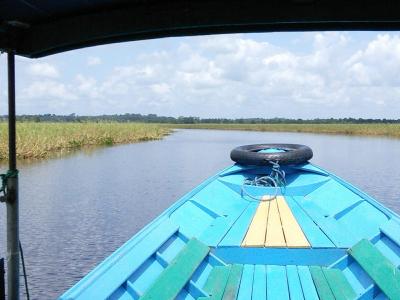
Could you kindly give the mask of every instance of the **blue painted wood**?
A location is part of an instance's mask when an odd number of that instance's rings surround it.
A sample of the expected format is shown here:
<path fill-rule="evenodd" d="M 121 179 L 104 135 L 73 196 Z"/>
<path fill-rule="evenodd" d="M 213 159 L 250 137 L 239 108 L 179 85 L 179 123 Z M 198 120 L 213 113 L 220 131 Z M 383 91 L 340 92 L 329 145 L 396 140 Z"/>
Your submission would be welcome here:
<path fill-rule="evenodd" d="M 129 281 L 133 284 L 132 285 L 139 293 L 141 296 L 147 290 L 158 276 L 163 272 L 165 268 L 156 260 L 154 256 L 152 256 L 141 265 L 132 276 L 129 277 Z"/>
<path fill-rule="evenodd" d="M 400 237 L 399 223 L 395 214 L 349 184 L 321 169 L 307 164 L 298 168 L 285 167 L 288 180 L 286 199 L 288 204 L 311 244 L 312 249 L 258 248 L 239 248 L 259 203 L 245 201 L 241 197 L 241 187 L 244 177 L 265 173 L 265 168 L 233 166 L 206 181 L 184 196 L 80 282 L 72 289 L 60 298 L 65 299 L 72 295 L 71 299 L 85 299 L 86 290 L 97 289 L 98 296 L 105 291 L 113 298 L 136 299 L 141 292 L 176 255 L 191 237 L 197 237 L 214 247 L 218 245 L 208 257 L 200 265 L 183 291 L 179 294 L 178 299 L 191 299 L 203 296 L 201 290 L 212 266 L 227 263 L 245 263 L 248 276 L 244 275 L 241 282 L 239 293 L 242 299 L 248 299 L 253 293 L 256 298 L 262 297 L 262 282 L 260 272 L 262 266 L 252 266 L 248 264 L 278 264 L 277 268 L 285 268 L 287 288 L 283 299 L 290 294 L 292 299 L 301 299 L 299 283 L 305 299 L 315 300 L 316 293 L 308 269 L 298 266 L 297 279 L 295 265 L 321 265 L 325 266 L 337 264 L 362 299 L 372 299 L 377 292 L 368 276 L 349 258 L 345 259 L 345 248 L 352 245 L 361 237 L 366 237 L 372 241 L 378 249 L 396 265 L 400 264 Z M 253 189 L 261 195 L 270 193 L 271 189 L 259 187 Z M 173 231 L 166 235 L 163 231 L 168 231 L 168 225 L 164 229 L 165 222 L 175 223 Z M 128 262 L 116 270 L 117 261 L 124 260 L 126 256 Z M 273 281 L 279 271 L 268 280 Z M 151 234 L 156 229 L 159 234 Z M 159 244 L 158 248 L 151 243 Z M 393 218 L 388 223 L 388 217 Z M 149 237 L 152 242 L 146 242 Z"/>
<path fill-rule="evenodd" d="M 383 233 L 389 238 L 396 244 L 400 247 L 400 224 L 396 221 L 393 218 L 386 223 L 384 224 L 380 227 L 381 232 Z"/>
<path fill-rule="evenodd" d="M 344 269 L 342 271 L 346 278 L 356 293 L 358 295 L 362 295 L 366 293 L 367 291 L 373 287 L 373 281 L 361 267 L 361 266 L 352 259 L 351 258 L 351 263 Z"/>
<path fill-rule="evenodd" d="M 218 180 L 216 180 L 209 185 L 191 198 L 193 200 L 207 207 L 221 216 L 224 215 L 230 215 L 240 213 L 248 204 L 242 201 L 241 195 L 232 190 Z"/>
<path fill-rule="evenodd" d="M 288 289 L 286 273 L 286 269 L 284 266 L 268 265 L 267 268 L 267 300 L 289 300 L 289 293 Z"/>
<path fill-rule="evenodd" d="M 121 284 L 125 282 L 132 273 L 145 261 L 166 241 L 178 230 L 179 226 L 167 219 L 153 230 L 139 243 L 132 245 L 130 240 L 125 244 L 111 256 L 107 260 L 104 265 L 99 265 L 92 273 L 61 297 L 61 299 L 101 299 L 110 296 Z"/>
<path fill-rule="evenodd" d="M 254 272 L 253 282 L 252 299 L 262 300 L 266 300 L 267 294 L 266 296 L 267 290 L 267 280 L 266 269 L 265 265 L 255 265 Z"/>
<path fill-rule="evenodd" d="M 374 285 L 366 289 L 363 294 L 358 296 L 356 299 L 359 300 L 369 300 L 374 299 L 374 296 L 378 294 L 380 291 L 378 287 Z"/>
<path fill-rule="evenodd" d="M 301 284 L 304 297 L 305 300 L 319 300 L 319 298 L 313 282 L 311 274 L 308 267 L 306 266 L 298 266 L 298 273 Z"/>
<path fill-rule="evenodd" d="M 302 209 L 300 205 L 290 197 L 285 197 L 287 203 L 307 238 L 310 243 L 312 247 L 316 248 L 335 247 L 335 246 L 332 242 L 325 234 L 315 223 L 306 212 Z"/>
<path fill-rule="evenodd" d="M 126 290 L 131 298 L 133 297 L 135 299 L 139 299 L 139 298 L 142 294 L 134 287 L 132 283 L 128 280 L 125 284 Z"/>
<path fill-rule="evenodd" d="M 176 296 L 175 300 L 195 300 L 195 298 L 191 296 L 188 292 L 183 289 L 184 290 L 181 290 L 177 297 Z"/>
<path fill-rule="evenodd" d="M 399 220 L 400 216 L 384 206 L 364 192 L 347 182 L 338 176 L 330 172 L 329 176 L 348 189 L 360 197 L 368 202 L 373 206 L 386 215 L 389 219 L 395 215 Z"/>
<path fill-rule="evenodd" d="M 221 240 L 225 235 L 231 227 L 231 225 L 227 222 L 225 217 L 218 217 L 212 222 L 208 228 L 204 230 L 202 234 L 200 235 L 199 240 L 209 246 L 216 247 Z"/>
<path fill-rule="evenodd" d="M 226 235 L 219 244 L 219 246 L 237 246 L 241 245 L 243 239 L 246 233 L 251 221 L 254 214 L 258 206 L 259 203 L 251 202 L 233 225 Z"/>
<path fill-rule="evenodd" d="M 193 204 L 209 215 L 214 219 L 221 216 L 221 215 L 216 212 L 210 207 L 203 204 L 199 202 L 194 200 L 194 199 L 196 195 L 188 201 Z"/>
<path fill-rule="evenodd" d="M 372 299 L 377 300 L 388 300 L 388 299 L 385 294 L 381 293 L 380 293 L 375 297 Z"/>
<path fill-rule="evenodd" d="M 230 203 L 235 203 L 229 207 L 225 212 L 226 215 L 217 218 L 212 222 L 208 228 L 204 230 L 199 239 L 208 245 L 213 247 L 217 246 L 231 228 L 233 223 L 236 221 L 247 207 L 249 203 L 243 203 L 243 201 L 239 202 L 231 201 L 233 199 L 229 199 L 229 201 L 224 201 Z M 218 198 L 212 198 L 215 199 L 220 199 Z"/>
<path fill-rule="evenodd" d="M 346 255 L 346 249 L 336 248 L 318 248 L 314 249 L 306 248 L 256 248 L 234 247 L 218 247 L 212 252 L 226 263 L 255 264 L 261 264 L 296 265 L 325 265 L 323 266 L 331 265 L 342 257 Z"/>
<path fill-rule="evenodd" d="M 306 196 L 306 199 L 312 201 L 316 206 L 323 207 L 329 216 L 333 216 L 345 209 L 351 206 L 355 203 L 363 199 L 359 196 L 353 192 L 348 189 L 337 181 L 331 179 L 323 186 L 312 192 Z"/>
<path fill-rule="evenodd" d="M 337 247 L 345 248 L 349 248 L 359 240 L 351 234 L 351 230 L 345 227 L 338 224 L 337 220 L 330 216 L 329 212 L 323 209 L 319 206 L 314 203 L 313 199 L 304 198 L 295 196 L 293 198 L 307 213 L 313 220 Z"/>
<path fill-rule="evenodd" d="M 108 299 L 109 300 L 136 300 L 140 297 L 136 297 L 132 295 L 122 286 L 116 290 Z"/>
<path fill-rule="evenodd" d="M 295 176 L 291 178 L 287 176 L 288 181 L 291 181 L 291 185 L 286 187 L 284 194 L 286 196 L 302 195 L 306 195 L 319 187 L 324 185 L 329 179 L 325 178 L 320 178 L 322 177 L 315 174 L 306 174 L 308 175 Z M 221 178 L 220 181 L 238 194 L 242 194 L 242 183 L 244 178 L 242 174 L 238 175 L 233 175 L 228 178 L 226 177 Z M 266 194 L 271 195 L 275 194 L 276 190 L 274 187 L 265 187 L 247 186 L 246 191 L 252 195 L 257 196 L 261 196 Z M 282 191 L 278 191 L 278 195 L 282 195 Z M 251 201 L 251 198 L 246 198 Z M 259 173 L 264 173 L 264 171 Z"/>
<path fill-rule="evenodd" d="M 387 222 L 387 218 L 385 214 L 381 212 L 376 208 L 366 201 L 362 201 L 359 205 L 355 206 L 344 215 L 340 217 L 337 221 L 337 223 L 340 227 L 349 229 L 352 235 L 356 237 L 357 241 L 363 238 L 369 239 L 372 237 L 377 235 L 380 231 L 379 229 L 381 225 Z M 360 226 L 360 220 L 363 220 L 363 224 L 364 225 Z"/>
<path fill-rule="evenodd" d="M 303 170 L 310 172 L 312 172 L 323 175 L 328 177 L 329 175 L 330 174 L 326 171 L 322 169 L 317 166 L 310 163 L 299 166 L 295 166 L 294 169 Z"/>
<path fill-rule="evenodd" d="M 258 167 L 250 166 L 244 166 L 236 164 L 234 164 L 234 165 L 230 167 L 225 169 L 224 171 L 220 172 L 220 177 L 222 177 L 234 174 L 240 173 L 244 171 L 248 171 L 246 172 L 256 169 L 258 169 Z"/>
<path fill-rule="evenodd" d="M 197 206 L 188 200 L 187 202 L 183 204 L 180 208 L 170 215 L 170 219 L 174 222 L 180 226 L 180 231 L 190 238 L 199 236 L 212 222 L 214 218 Z"/>
<path fill-rule="evenodd" d="M 253 283 L 254 269 L 254 265 L 244 265 L 241 281 L 238 294 L 237 300 L 247 300 L 251 298 L 252 292 Z"/>
<path fill-rule="evenodd" d="M 304 300 L 303 292 L 302 289 L 298 272 L 297 266 L 293 265 L 290 265 L 286 266 L 287 279 L 288 283 L 290 298 L 292 300 Z"/>
<path fill-rule="evenodd" d="M 204 287 L 205 284 L 210 273 L 215 266 L 221 266 L 225 265 L 223 262 L 216 258 L 213 254 L 209 253 L 209 255 L 207 256 L 196 270 L 191 279 L 192 279 L 194 283 L 201 288 Z"/>
<path fill-rule="evenodd" d="M 187 241 L 184 241 L 179 234 L 173 234 L 168 240 L 168 241 L 163 244 L 158 250 L 158 251 L 167 262 L 170 263 L 183 248 L 186 244 Z"/>
<path fill-rule="evenodd" d="M 394 243 L 392 239 L 390 239 L 385 235 L 384 235 L 375 243 L 375 247 L 387 258 L 396 266 L 399 267 L 400 265 L 400 247 L 396 244 Z"/>
<path fill-rule="evenodd" d="M 198 286 L 194 281 L 190 280 L 185 287 L 185 290 L 189 292 L 188 293 L 196 299 L 200 297 L 207 297 L 208 295 L 208 293 Z"/>

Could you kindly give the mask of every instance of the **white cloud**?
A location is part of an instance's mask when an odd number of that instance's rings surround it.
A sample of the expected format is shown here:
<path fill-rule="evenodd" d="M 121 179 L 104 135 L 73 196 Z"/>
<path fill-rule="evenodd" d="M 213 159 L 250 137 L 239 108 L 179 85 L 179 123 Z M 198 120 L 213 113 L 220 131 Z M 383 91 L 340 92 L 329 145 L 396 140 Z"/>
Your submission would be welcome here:
<path fill-rule="evenodd" d="M 53 65 L 49 63 L 45 62 L 36 62 L 32 63 L 29 63 L 28 68 L 27 66 L 27 71 L 29 75 L 37 77 L 43 77 L 56 78 L 60 75 L 56 67 Z"/>
<path fill-rule="evenodd" d="M 77 96 L 73 93 L 71 88 L 64 84 L 56 81 L 47 79 L 48 80 L 35 81 L 30 84 L 26 88 L 22 89 L 21 98 L 34 99 L 77 99 Z"/>
<path fill-rule="evenodd" d="M 102 62 L 101 58 L 99 57 L 93 56 L 89 56 L 91 57 L 88 57 L 87 61 L 87 65 L 90 66 L 100 65 Z"/>
<path fill-rule="evenodd" d="M 99 99 L 102 98 L 102 94 L 101 94 L 97 85 L 97 81 L 95 78 L 86 76 L 81 74 L 76 75 L 75 91 L 79 93 L 80 93 L 81 96 L 86 97 L 95 98 Z"/>
<path fill-rule="evenodd" d="M 242 35 L 228 35 L 180 39 L 173 47 L 151 50 L 145 48 L 126 62 L 115 65 L 101 77 L 89 69 L 78 68 L 78 74 L 68 78 L 62 78 L 55 67 L 47 63 L 28 64 L 29 76 L 45 76 L 49 78 L 41 81 L 35 80 L 24 88 L 22 96 L 28 98 L 54 98 L 66 100 L 78 100 L 89 105 L 78 105 L 73 111 L 81 114 L 137 112 L 167 115 L 197 115 L 203 117 L 316 117 L 339 117 L 352 116 L 399 117 L 400 100 L 400 37 L 395 34 L 379 34 L 363 46 L 346 33 L 316 33 L 307 35 L 305 40 L 297 39 L 295 49 Z M 103 63 L 97 56 L 92 56 L 87 59 L 88 66 Z"/>
<path fill-rule="evenodd" d="M 399 74 L 400 66 L 400 37 L 395 35 L 383 34 L 377 36 L 377 38 L 368 43 L 367 47 L 358 51 L 349 58 L 345 63 L 348 68 L 350 77 L 353 84 L 365 85 L 382 86 L 387 88 L 388 86 L 397 87 L 400 85 L 400 78 Z"/>
<path fill-rule="evenodd" d="M 158 83 L 160 84 L 155 84 L 151 85 L 152 90 L 157 94 L 163 95 L 168 94 L 171 90 L 170 86 L 168 84 L 164 83 Z"/>

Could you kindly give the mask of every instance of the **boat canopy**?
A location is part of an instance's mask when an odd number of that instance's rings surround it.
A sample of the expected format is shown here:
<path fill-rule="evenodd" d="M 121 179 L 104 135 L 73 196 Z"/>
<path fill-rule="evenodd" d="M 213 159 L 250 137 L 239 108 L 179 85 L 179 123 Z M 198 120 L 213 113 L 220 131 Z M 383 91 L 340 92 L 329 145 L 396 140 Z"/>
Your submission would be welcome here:
<path fill-rule="evenodd" d="M 232 1 L 198 0 L 87 0 L 60 0 L 56 1 L 32 0 L 0 0 L 0 50 L 28 57 L 35 58 L 84 47 L 118 42 L 177 36 L 249 32 L 337 30 L 400 30 L 400 2 L 395 0 L 263 0 Z"/>

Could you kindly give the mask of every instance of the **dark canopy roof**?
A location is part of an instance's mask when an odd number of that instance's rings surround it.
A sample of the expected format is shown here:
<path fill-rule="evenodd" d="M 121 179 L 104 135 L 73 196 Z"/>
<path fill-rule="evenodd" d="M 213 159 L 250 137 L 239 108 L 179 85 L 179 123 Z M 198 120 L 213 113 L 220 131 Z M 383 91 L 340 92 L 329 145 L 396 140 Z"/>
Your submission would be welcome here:
<path fill-rule="evenodd" d="M 83 47 L 108 43 L 173 36 L 243 32 L 278 31 L 345 30 L 400 30 L 400 0 L 229 0 L 59 0 L 0 0 L 0 50 L 13 50 L 18 54 L 30 57 L 37 57 Z"/>

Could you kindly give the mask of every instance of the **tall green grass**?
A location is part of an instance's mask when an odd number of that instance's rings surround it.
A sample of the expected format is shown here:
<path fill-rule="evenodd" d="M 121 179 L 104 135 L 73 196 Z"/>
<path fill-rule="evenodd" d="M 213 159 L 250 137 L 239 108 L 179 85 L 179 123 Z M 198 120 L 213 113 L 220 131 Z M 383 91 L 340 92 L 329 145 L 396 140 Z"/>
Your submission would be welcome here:
<path fill-rule="evenodd" d="M 47 123 L 17 122 L 17 159 L 35 159 L 46 158 L 58 154 L 63 154 L 87 146 L 100 146 L 129 143 L 160 139 L 171 132 L 176 128 L 199 129 L 242 130 L 255 131 L 294 132 L 357 135 L 384 136 L 400 138 L 400 124 L 159 124 L 137 123 L 110 123 L 104 122 L 96 123 L 92 122 L 84 123 Z M 7 125 L 3 121 L 0 125 L 0 160 L 7 159 L 8 148 Z"/>
<path fill-rule="evenodd" d="M 237 130 L 255 131 L 286 132 L 298 132 L 313 133 L 334 134 L 357 135 L 384 136 L 400 138 L 400 124 L 181 124 L 177 125 L 174 125 L 174 128 L 203 129 Z"/>
<path fill-rule="evenodd" d="M 17 159 L 31 159 L 46 158 L 57 153 L 63 153 L 86 146 L 103 145 L 109 145 L 138 142 L 159 139 L 170 133 L 172 129 L 167 127 L 155 124 L 125 123 L 24 123 L 17 122 Z M 0 160 L 7 159 L 8 136 L 6 123 L 0 123 Z"/>

